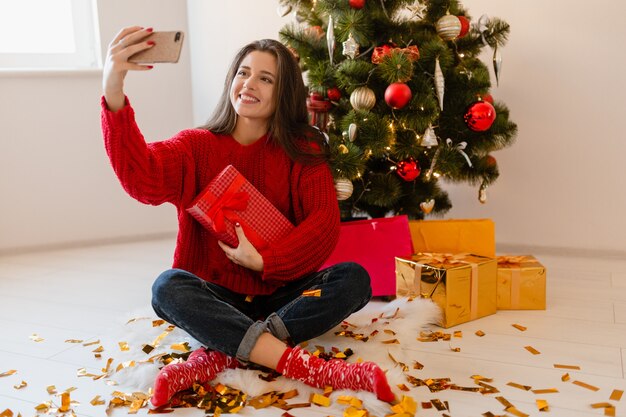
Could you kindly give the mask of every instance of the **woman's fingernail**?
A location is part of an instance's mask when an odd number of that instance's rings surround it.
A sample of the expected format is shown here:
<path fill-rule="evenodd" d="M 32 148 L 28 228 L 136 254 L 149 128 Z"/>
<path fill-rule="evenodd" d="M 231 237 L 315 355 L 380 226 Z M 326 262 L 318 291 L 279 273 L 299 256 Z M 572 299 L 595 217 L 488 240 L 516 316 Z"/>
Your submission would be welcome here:
<path fill-rule="evenodd" d="M 151 27 L 144 29 L 148 32 L 153 32 L 153 28 Z"/>
<path fill-rule="evenodd" d="M 148 41 L 147 44 L 151 46 L 154 46 L 155 44 L 155 42 L 153 41 Z"/>
<path fill-rule="evenodd" d="M 235 224 L 236 227 L 240 227 L 240 225 L 237 221 Z"/>
<path fill-rule="evenodd" d="M 150 65 L 148 65 L 147 68 L 149 69 L 153 69 L 154 66 Z"/>

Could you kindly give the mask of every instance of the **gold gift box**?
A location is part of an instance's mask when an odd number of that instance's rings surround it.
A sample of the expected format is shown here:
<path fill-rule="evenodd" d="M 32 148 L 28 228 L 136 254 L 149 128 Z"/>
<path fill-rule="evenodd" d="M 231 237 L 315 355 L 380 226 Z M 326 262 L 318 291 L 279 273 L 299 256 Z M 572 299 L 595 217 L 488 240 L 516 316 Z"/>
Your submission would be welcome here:
<path fill-rule="evenodd" d="M 415 252 L 440 253 L 471 253 L 476 255 L 494 258 L 496 253 L 495 234 L 495 223 L 489 219 L 452 219 L 448 220 L 416 220 L 408 222 Z"/>
<path fill-rule="evenodd" d="M 524 310 L 542 310 L 546 308 L 546 269 L 537 259 L 532 256 L 528 255 L 526 256 L 499 256 L 498 261 L 497 284 L 497 308 L 503 310 L 515 309 Z"/>
<path fill-rule="evenodd" d="M 447 328 L 496 313 L 496 288 L 497 264 L 495 259 L 476 255 L 466 254 L 419 253 L 408 257 L 396 257 L 396 281 L 397 295 L 404 296 L 416 296 L 432 299 L 443 311 L 441 326 Z"/>

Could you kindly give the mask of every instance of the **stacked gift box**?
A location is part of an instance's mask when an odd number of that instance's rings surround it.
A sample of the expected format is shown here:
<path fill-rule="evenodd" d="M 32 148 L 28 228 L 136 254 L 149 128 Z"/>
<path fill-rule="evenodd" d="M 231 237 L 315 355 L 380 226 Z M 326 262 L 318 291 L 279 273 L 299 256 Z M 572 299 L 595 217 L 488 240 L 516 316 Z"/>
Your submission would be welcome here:
<path fill-rule="evenodd" d="M 499 309 L 546 309 L 546 270 L 533 256 L 495 256 L 495 228 L 493 222 L 487 219 L 468 220 L 411 221 L 409 225 L 415 254 L 408 256 L 396 256 L 396 295 L 429 298 L 439 305 L 443 313 L 440 325 L 447 328 L 493 314 Z"/>

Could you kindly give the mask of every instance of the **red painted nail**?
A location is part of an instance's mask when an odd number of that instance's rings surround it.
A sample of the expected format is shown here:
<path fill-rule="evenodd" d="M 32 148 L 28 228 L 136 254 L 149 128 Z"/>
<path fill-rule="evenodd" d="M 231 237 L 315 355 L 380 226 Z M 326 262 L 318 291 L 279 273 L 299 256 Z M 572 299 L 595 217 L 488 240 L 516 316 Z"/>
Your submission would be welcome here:
<path fill-rule="evenodd" d="M 153 32 L 153 28 L 151 27 L 144 29 L 148 32 Z"/>
<path fill-rule="evenodd" d="M 236 227 L 240 227 L 240 225 L 237 221 L 235 224 Z"/>
<path fill-rule="evenodd" d="M 151 69 L 155 66 L 150 65 L 147 66 L 148 69 Z"/>
<path fill-rule="evenodd" d="M 155 42 L 153 41 L 148 41 L 147 44 L 151 46 L 155 45 Z"/>

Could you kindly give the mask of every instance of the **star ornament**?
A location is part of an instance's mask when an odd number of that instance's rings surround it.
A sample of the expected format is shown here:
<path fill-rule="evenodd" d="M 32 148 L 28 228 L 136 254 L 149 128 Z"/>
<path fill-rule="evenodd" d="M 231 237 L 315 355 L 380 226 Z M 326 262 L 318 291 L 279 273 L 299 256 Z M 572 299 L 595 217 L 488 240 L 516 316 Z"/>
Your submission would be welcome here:
<path fill-rule="evenodd" d="M 419 3 L 421 2 L 416 2 L 416 3 L 412 5 L 407 7 L 408 9 L 411 13 L 412 17 L 417 17 L 418 19 L 422 19 L 427 8 L 428 7 L 424 4 Z"/>
<path fill-rule="evenodd" d="M 358 55 L 359 51 L 359 46 L 360 46 L 355 40 L 353 37 L 352 33 L 349 33 L 349 36 L 347 40 L 342 43 L 343 47 L 343 55 L 344 55 L 352 59 L 353 59 Z"/>

